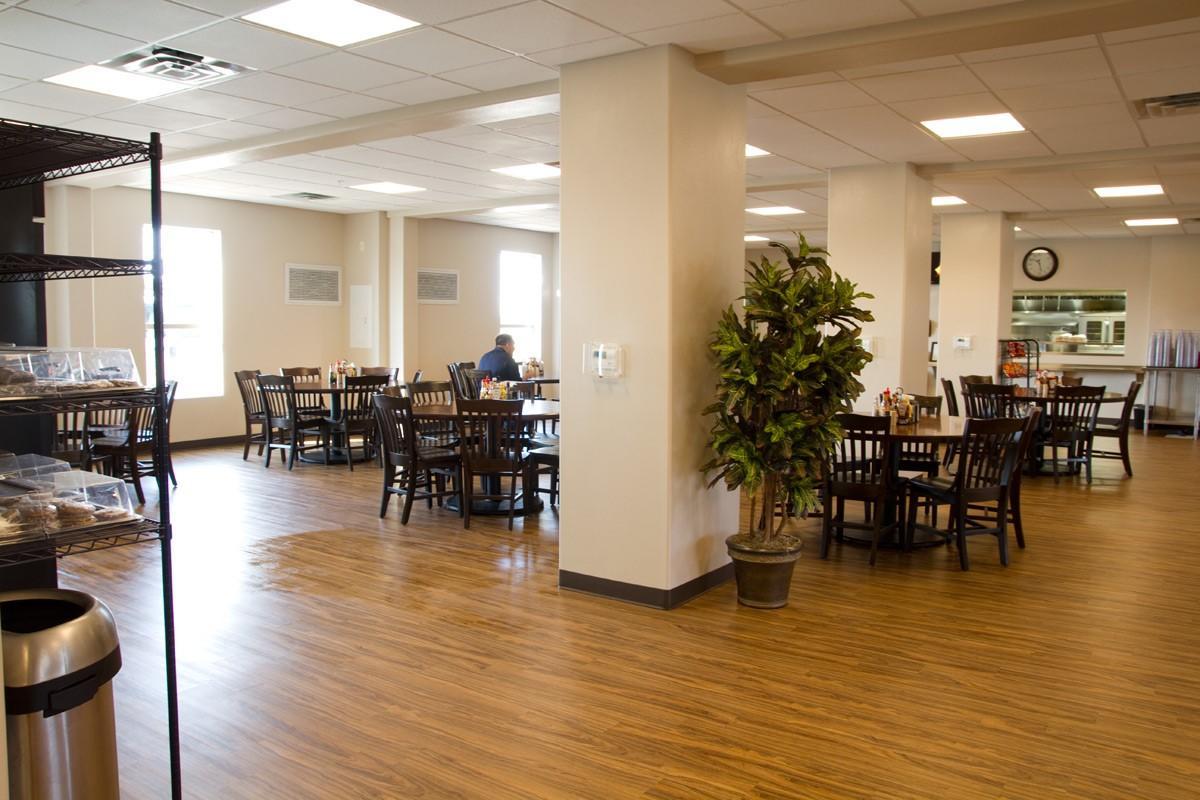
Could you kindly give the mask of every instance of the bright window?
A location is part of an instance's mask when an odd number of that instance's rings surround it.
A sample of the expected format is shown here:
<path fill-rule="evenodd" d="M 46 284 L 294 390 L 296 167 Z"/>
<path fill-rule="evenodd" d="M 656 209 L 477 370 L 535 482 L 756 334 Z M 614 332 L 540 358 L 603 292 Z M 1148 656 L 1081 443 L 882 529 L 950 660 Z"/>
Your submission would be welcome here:
<path fill-rule="evenodd" d="M 542 360 L 542 258 L 540 254 L 511 251 L 500 251 L 500 280 L 499 303 L 500 332 L 512 335 L 517 346 L 513 357 L 519 362 L 523 362 L 532 357 Z"/>
<path fill-rule="evenodd" d="M 221 230 L 174 226 L 163 226 L 162 234 L 166 375 L 167 379 L 178 381 L 178 398 L 220 397 L 224 394 L 222 275 L 223 271 Z M 144 277 L 145 343 L 149 385 L 154 382 L 155 366 L 152 276 Z M 152 227 L 146 224 L 143 228 L 143 258 L 152 259 Z"/>

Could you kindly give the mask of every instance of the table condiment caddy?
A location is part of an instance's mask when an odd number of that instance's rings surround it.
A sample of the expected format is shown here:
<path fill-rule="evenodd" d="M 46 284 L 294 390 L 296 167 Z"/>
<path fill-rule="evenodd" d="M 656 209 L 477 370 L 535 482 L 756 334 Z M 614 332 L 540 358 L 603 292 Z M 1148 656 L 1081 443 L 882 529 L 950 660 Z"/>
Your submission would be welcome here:
<path fill-rule="evenodd" d="M 900 386 L 893 390 L 887 387 L 877 396 L 874 408 L 875 416 L 890 416 L 892 431 L 898 425 L 916 424 L 918 417 L 919 409 L 912 395 L 906 394 Z"/>

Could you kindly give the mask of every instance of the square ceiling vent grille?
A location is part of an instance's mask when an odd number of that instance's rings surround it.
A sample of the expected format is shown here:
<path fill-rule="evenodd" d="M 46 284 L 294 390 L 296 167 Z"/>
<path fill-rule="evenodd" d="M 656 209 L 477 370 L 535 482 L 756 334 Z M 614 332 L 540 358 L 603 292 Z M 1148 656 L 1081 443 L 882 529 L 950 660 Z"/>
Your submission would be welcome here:
<path fill-rule="evenodd" d="M 1140 99 L 1133 101 L 1134 112 L 1138 119 L 1166 118 L 1186 114 L 1200 113 L 1200 92 L 1190 92 L 1178 94 Z"/>
<path fill-rule="evenodd" d="M 152 46 L 120 56 L 104 63 L 104 66 L 138 74 L 147 75 L 169 80 L 191 87 L 207 85 L 249 71 L 251 68 L 209 57 L 161 46 Z"/>

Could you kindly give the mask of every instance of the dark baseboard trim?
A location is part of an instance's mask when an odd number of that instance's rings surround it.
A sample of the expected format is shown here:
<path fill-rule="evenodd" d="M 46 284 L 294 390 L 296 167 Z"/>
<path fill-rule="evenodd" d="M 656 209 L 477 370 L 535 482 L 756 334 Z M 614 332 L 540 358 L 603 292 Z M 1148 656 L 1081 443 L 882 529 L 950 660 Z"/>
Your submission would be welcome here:
<path fill-rule="evenodd" d="M 727 582 L 735 576 L 732 562 L 671 589 L 661 589 L 602 578 L 559 569 L 559 588 L 566 589 L 665 610 L 678 607 L 709 590 Z"/>
<path fill-rule="evenodd" d="M 229 436 L 183 441 L 175 441 L 171 442 L 171 446 L 172 450 L 196 449 L 214 446 L 219 446 L 233 444 L 240 444 L 244 442 L 244 435 Z"/>

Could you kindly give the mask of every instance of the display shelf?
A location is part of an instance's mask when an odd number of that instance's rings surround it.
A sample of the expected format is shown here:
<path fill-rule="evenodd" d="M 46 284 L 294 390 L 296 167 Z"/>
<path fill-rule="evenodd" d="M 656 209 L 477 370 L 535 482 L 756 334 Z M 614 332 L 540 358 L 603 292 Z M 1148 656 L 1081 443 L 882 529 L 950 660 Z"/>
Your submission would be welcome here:
<path fill-rule="evenodd" d="M 1018 384 L 1023 378 L 1026 388 L 1031 388 L 1040 366 L 1040 346 L 1037 340 L 1027 339 L 1000 339 L 998 343 L 999 347 L 999 378 L 1001 384 Z"/>
<path fill-rule="evenodd" d="M 154 143 L 119 138 L 0 118 L 0 190 L 24 185 L 151 161 Z"/>
<path fill-rule="evenodd" d="M 0 417 L 65 413 L 81 411 L 96 411 L 142 407 L 155 405 L 157 398 L 156 390 L 147 389 L 82 392 L 54 396 L 22 397 L 0 399 Z"/>
<path fill-rule="evenodd" d="M 0 283 L 64 279 L 113 277 L 146 275 L 151 273 L 152 262 L 136 259 L 119 259 L 71 256 L 0 253 Z"/>
<path fill-rule="evenodd" d="M 119 524 L 80 529 L 59 534 L 51 533 L 35 538 L 13 542 L 0 543 L 0 567 L 4 567 L 46 559 L 51 551 L 58 558 L 162 539 L 163 528 L 158 521 L 145 519 Z"/>

